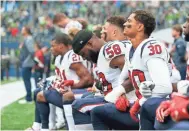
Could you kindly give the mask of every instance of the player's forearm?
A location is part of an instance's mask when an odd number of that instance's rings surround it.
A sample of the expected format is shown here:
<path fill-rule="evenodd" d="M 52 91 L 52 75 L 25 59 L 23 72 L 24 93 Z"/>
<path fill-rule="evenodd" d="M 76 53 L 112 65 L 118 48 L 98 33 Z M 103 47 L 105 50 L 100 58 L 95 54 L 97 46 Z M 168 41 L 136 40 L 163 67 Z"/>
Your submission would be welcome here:
<path fill-rule="evenodd" d="M 93 85 L 94 80 L 86 77 L 81 79 L 80 78 L 79 82 L 75 83 L 74 84 L 71 88 L 73 89 L 77 89 L 84 88 L 92 87 Z"/>
<path fill-rule="evenodd" d="M 121 73 L 119 77 L 119 84 L 122 84 L 127 78 L 128 80 L 129 75 L 128 77 L 128 71 L 127 64 L 124 64 L 124 66 Z"/>
<path fill-rule="evenodd" d="M 126 93 L 128 93 L 132 91 L 133 89 L 134 91 L 134 88 L 130 80 L 128 79 L 126 79 L 122 84 L 122 85 L 125 89 Z"/>

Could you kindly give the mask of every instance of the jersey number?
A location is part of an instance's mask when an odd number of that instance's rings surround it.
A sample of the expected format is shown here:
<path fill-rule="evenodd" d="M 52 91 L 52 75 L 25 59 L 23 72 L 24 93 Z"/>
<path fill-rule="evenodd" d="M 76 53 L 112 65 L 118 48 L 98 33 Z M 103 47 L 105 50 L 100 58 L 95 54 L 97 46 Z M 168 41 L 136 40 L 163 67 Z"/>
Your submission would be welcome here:
<path fill-rule="evenodd" d="M 65 73 L 65 70 L 62 71 L 62 74 L 60 70 L 58 70 L 60 69 L 56 67 L 55 70 L 55 71 L 57 75 L 58 76 L 59 76 L 61 80 L 64 79 L 62 80 L 67 80 Z"/>
<path fill-rule="evenodd" d="M 116 45 L 111 46 L 106 49 L 106 52 L 109 57 L 110 58 L 114 57 L 115 54 L 118 55 L 121 53 L 121 50 L 119 45 L 118 44 L 114 44 Z"/>
<path fill-rule="evenodd" d="M 75 54 L 73 54 L 72 57 L 73 62 L 78 61 L 80 61 L 80 56 Z"/>
<path fill-rule="evenodd" d="M 151 50 L 150 51 L 149 55 L 160 54 L 162 53 L 162 50 L 160 45 L 151 45 L 147 47 Z"/>
<path fill-rule="evenodd" d="M 144 81 L 146 80 L 144 74 L 145 73 L 139 70 L 133 70 L 132 73 L 132 75 L 130 71 L 129 72 L 129 77 L 133 85 L 136 90 L 136 96 L 140 99 L 142 96 L 140 92 L 139 93 L 139 88 L 137 83 L 136 80 L 137 78 L 140 83 L 139 84 Z"/>
<path fill-rule="evenodd" d="M 102 83 L 104 94 L 105 95 L 112 90 L 112 84 L 107 81 L 104 74 L 102 72 L 98 73 L 98 75 L 99 79 Z"/>

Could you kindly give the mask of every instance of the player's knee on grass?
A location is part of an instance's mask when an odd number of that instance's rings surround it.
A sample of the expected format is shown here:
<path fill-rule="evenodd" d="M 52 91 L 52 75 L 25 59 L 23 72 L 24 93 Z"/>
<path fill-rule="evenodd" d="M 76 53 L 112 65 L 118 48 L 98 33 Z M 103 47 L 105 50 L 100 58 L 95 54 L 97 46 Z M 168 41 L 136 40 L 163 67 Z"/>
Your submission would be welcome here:
<path fill-rule="evenodd" d="M 43 91 L 40 91 L 37 95 L 37 101 L 40 102 L 46 102 L 46 101 Z"/>

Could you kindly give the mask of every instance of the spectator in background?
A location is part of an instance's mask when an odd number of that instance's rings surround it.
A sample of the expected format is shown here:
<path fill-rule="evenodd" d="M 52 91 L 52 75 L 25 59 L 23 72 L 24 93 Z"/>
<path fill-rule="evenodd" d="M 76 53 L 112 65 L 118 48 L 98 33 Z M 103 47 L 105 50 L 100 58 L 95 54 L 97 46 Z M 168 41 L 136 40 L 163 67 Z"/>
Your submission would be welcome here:
<path fill-rule="evenodd" d="M 182 27 L 179 25 L 174 25 L 172 29 L 172 36 L 173 36 L 175 40 L 170 53 L 171 53 L 172 57 L 177 69 L 179 70 L 181 76 L 181 80 L 185 80 L 186 76 L 186 61 L 185 57 L 186 53 L 186 43 L 182 37 Z"/>
<path fill-rule="evenodd" d="M 19 31 L 18 27 L 16 27 L 16 24 L 13 24 L 10 30 L 11 32 L 12 37 L 16 37 L 18 35 Z"/>
<path fill-rule="evenodd" d="M 34 62 L 33 58 L 34 54 L 34 43 L 31 32 L 29 27 L 25 26 L 24 26 L 21 31 L 21 35 L 22 34 L 24 38 L 24 42 L 21 44 L 20 45 L 20 59 L 22 71 L 22 75 L 26 91 L 27 92 L 25 100 L 20 100 L 19 103 L 22 104 L 28 103 L 32 102 L 31 85 L 31 81 L 30 81 L 32 70 L 33 65 L 34 67 Z"/>
<path fill-rule="evenodd" d="M 44 53 L 46 52 L 42 52 L 46 50 L 42 50 L 38 42 L 37 41 L 34 45 L 34 52 L 35 50 L 34 60 L 35 64 L 33 70 L 34 68 L 34 74 L 36 87 L 38 87 L 37 84 L 38 80 L 43 78 L 44 66 L 45 63 L 43 62 L 45 62 L 44 57 Z"/>
<path fill-rule="evenodd" d="M 185 36 L 185 39 L 187 43 L 187 54 L 188 52 L 187 57 L 187 68 L 186 79 L 189 80 L 189 17 L 188 15 L 187 21 L 184 23 L 183 28 L 183 32 Z"/>

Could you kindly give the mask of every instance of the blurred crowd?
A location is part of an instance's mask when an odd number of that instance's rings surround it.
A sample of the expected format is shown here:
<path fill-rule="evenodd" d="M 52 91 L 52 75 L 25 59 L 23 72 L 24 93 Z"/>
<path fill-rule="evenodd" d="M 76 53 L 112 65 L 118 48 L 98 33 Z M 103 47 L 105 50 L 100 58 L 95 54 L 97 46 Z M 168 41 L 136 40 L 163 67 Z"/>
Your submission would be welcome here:
<path fill-rule="evenodd" d="M 22 28 L 27 25 L 31 28 L 31 32 L 33 37 L 40 45 L 42 47 L 50 41 L 54 33 L 55 32 L 61 30 L 57 27 L 52 25 L 52 21 L 56 13 L 60 13 L 61 12 L 65 14 L 70 18 L 80 18 L 85 19 L 88 23 L 86 28 L 91 30 L 95 28 L 97 24 L 103 24 L 107 18 L 113 15 L 119 15 L 127 17 L 130 12 L 137 9 L 143 9 L 150 10 L 156 17 L 157 23 L 156 30 L 171 27 L 175 24 L 180 23 L 184 23 L 184 19 L 188 12 L 189 8 L 189 1 L 136 1 L 132 2 L 128 1 L 116 1 L 118 0 L 110 1 L 49 1 L 44 0 L 42 1 L 18 1 L 12 0 L 10 1 L 1 1 L 1 6 L 0 10 L 1 14 L 1 26 L 0 30 L 1 38 L 1 42 L 4 44 L 15 42 L 19 44 L 23 42 L 23 37 L 21 33 Z M 14 64 L 16 68 L 16 76 L 19 77 L 19 49 L 8 49 L 2 48 L 1 50 L 2 68 L 2 72 L 8 72 L 10 64 Z M 50 56 L 48 54 L 47 60 L 50 60 Z M 46 62 L 50 64 L 50 61 Z"/>
<path fill-rule="evenodd" d="M 20 34 L 21 28 L 25 25 L 30 25 L 34 34 L 41 34 L 42 41 L 48 41 L 48 37 L 51 33 L 50 34 L 46 26 L 48 23 L 47 19 L 53 19 L 54 15 L 58 12 L 65 13 L 68 17 L 73 18 L 82 18 L 86 19 L 90 23 L 88 27 L 89 28 L 96 24 L 103 24 L 105 19 L 110 16 L 115 15 L 121 15 L 125 17 L 132 11 L 138 9 L 144 9 L 149 10 L 156 16 L 157 22 L 157 29 L 167 28 L 177 23 L 184 23 L 184 17 L 189 9 L 189 1 L 135 1 L 133 2 L 127 1 L 95 1 L 45 1 L 47 0 L 41 1 L 16 1 L 1 1 L 1 13 L 2 13 L 1 17 L 2 25 L 1 29 L 2 41 L 20 41 Z"/>

